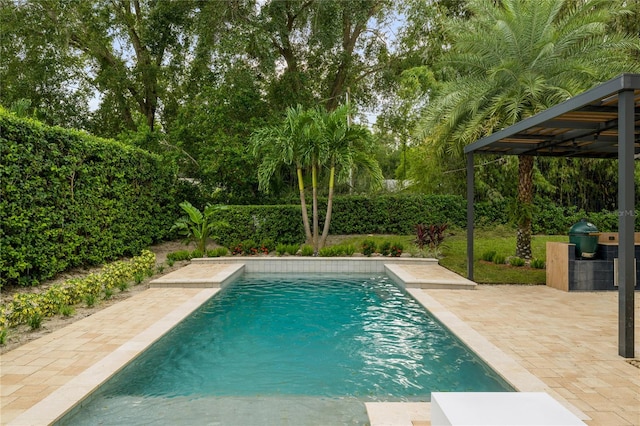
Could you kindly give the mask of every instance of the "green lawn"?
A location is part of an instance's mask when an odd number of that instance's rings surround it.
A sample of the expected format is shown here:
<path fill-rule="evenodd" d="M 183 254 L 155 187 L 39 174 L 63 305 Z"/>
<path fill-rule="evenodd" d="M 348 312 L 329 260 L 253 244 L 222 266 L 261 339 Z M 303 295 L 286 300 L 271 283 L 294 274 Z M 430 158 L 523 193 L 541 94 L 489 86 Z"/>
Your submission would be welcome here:
<path fill-rule="evenodd" d="M 474 241 L 474 281 L 479 283 L 502 284 L 544 284 L 546 273 L 544 269 L 534 269 L 527 266 L 521 267 L 515 267 L 504 264 L 500 265 L 480 260 L 485 252 L 492 250 L 506 258 L 515 255 L 516 239 L 516 230 L 508 227 L 497 227 L 490 229 L 476 229 Z M 450 230 L 448 237 L 443 242 L 440 264 L 445 267 L 465 277 L 467 273 L 466 258 L 466 230 Z M 406 252 L 409 252 L 414 236 L 400 236 L 386 235 L 364 236 L 355 236 L 343 237 L 329 243 L 352 244 L 359 248 L 365 239 L 373 239 L 378 245 L 386 240 L 403 243 Z M 569 240 L 567 235 L 535 235 L 532 240 L 532 250 L 534 258 L 546 260 L 546 241 L 552 241 L 560 242 Z"/>
<path fill-rule="evenodd" d="M 523 267 L 514 267 L 504 264 L 500 265 L 480 260 L 484 252 L 493 251 L 506 257 L 515 255 L 516 239 L 516 231 L 508 228 L 500 228 L 489 230 L 476 230 L 474 240 L 474 281 L 481 283 L 504 284 L 545 284 L 545 269 L 534 269 L 527 266 Z M 467 244 L 465 231 L 461 229 L 444 241 L 443 256 L 440 260 L 441 265 L 466 277 L 467 272 L 466 257 Z M 568 236 L 564 235 L 549 236 L 545 235 L 534 235 L 532 241 L 532 253 L 534 258 L 546 260 L 546 241 L 554 241 L 559 242 L 568 241 Z"/>

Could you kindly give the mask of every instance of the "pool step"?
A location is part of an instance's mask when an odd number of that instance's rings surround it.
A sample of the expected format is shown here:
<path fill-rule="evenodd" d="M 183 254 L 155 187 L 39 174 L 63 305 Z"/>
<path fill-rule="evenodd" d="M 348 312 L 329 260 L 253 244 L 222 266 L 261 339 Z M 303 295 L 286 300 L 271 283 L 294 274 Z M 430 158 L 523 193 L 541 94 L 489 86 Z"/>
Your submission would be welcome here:
<path fill-rule="evenodd" d="M 437 264 L 385 264 L 385 268 L 386 272 L 393 280 L 407 288 L 438 289 L 475 289 L 477 284 Z"/>
<path fill-rule="evenodd" d="M 192 288 L 202 288 L 221 287 L 236 278 L 243 273 L 245 265 L 241 263 L 227 264 L 214 263 L 210 264 L 190 264 L 180 269 L 153 280 L 149 283 L 151 288 L 165 288 L 169 287 Z"/>

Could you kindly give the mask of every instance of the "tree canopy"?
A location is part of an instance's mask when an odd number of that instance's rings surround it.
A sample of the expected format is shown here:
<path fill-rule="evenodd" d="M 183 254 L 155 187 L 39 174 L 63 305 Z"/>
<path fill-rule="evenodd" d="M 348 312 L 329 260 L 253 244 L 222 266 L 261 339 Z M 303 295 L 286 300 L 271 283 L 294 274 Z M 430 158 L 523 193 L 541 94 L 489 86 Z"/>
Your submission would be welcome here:
<path fill-rule="evenodd" d="M 640 62 L 630 60 L 632 52 L 637 52 L 640 47 L 637 38 L 623 32 L 611 32 L 608 26 L 615 17 L 624 13 L 623 3 L 606 0 L 542 0 L 537 2 L 472 0 L 468 5 L 473 17 L 464 21 L 454 20 L 449 28 L 451 32 L 451 49 L 444 54 L 438 65 L 439 82 L 433 88 L 428 106 L 417 129 L 434 158 L 461 158 L 464 146 L 494 132 L 540 112 L 622 72 L 640 71 Z M 520 156 L 518 168 L 518 201 L 514 206 L 515 219 L 519 226 L 516 255 L 530 259 L 531 220 L 533 196 L 534 158 L 529 156 Z"/>
<path fill-rule="evenodd" d="M 350 120 L 368 124 L 372 134 L 371 145 L 387 179 L 397 178 L 414 184 L 408 190 L 441 193 L 464 193 L 464 167 L 459 154 L 466 143 L 592 86 L 621 70 L 634 71 L 640 57 L 637 45 L 640 35 L 639 3 L 619 0 L 498 0 L 235 0 L 231 1 L 81 0 L 7 0 L 0 2 L 0 104 L 50 124 L 83 129 L 100 136 L 112 137 L 159 154 L 178 165 L 177 175 L 199 182 L 206 201 L 232 203 L 261 203 L 294 196 L 298 191 L 295 169 L 280 166 L 270 183 L 270 193 L 259 191 L 258 160 L 250 152 L 249 140 L 257 129 L 278 125 L 290 107 L 335 111 L 349 102 Z M 590 208 L 610 207 L 616 198 L 607 192 L 607 182 L 616 176 L 612 169 L 594 162 L 541 161 L 534 167 L 532 179 L 539 195 Z M 478 196 L 486 199 L 513 198 L 517 167 L 508 160 L 486 159 L 477 172 Z M 367 192 L 367 179 L 356 173 L 353 181 L 336 180 L 336 193 Z M 566 184 L 574 175 L 594 176 L 576 187 Z M 328 182 L 322 182 L 323 195 L 328 195 Z M 627 48 L 620 49 L 624 32 Z"/>

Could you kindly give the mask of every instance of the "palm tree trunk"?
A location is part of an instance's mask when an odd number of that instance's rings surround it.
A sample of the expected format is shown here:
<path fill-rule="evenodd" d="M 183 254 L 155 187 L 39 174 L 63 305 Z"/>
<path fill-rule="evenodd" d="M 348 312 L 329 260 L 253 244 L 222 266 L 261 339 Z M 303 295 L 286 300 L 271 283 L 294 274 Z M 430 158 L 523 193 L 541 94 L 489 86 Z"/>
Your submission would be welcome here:
<path fill-rule="evenodd" d="M 302 174 L 302 170 L 299 165 L 297 168 L 297 175 L 299 188 L 302 217 L 305 233 L 307 243 L 312 243 L 312 236 L 309 221 L 304 189 L 304 183 Z"/>
<path fill-rule="evenodd" d="M 330 170 L 329 184 L 329 188 L 327 205 L 327 209 L 325 219 L 324 227 L 319 246 L 319 250 L 324 247 L 329 231 L 330 224 L 332 212 L 332 207 L 334 188 L 335 169 L 335 165 L 333 163 Z"/>
<path fill-rule="evenodd" d="M 313 239 L 314 255 L 317 255 L 319 250 L 318 243 L 318 211 L 317 188 L 317 166 L 314 160 L 312 167 L 312 181 L 313 213 Z"/>
<path fill-rule="evenodd" d="M 519 206 L 519 210 L 521 213 L 517 219 L 518 225 L 516 245 L 516 256 L 525 259 L 531 259 L 532 255 L 531 248 L 532 222 L 533 186 L 533 176 L 534 156 L 519 156 L 519 167 L 518 171 L 519 177 L 517 198 Z"/>

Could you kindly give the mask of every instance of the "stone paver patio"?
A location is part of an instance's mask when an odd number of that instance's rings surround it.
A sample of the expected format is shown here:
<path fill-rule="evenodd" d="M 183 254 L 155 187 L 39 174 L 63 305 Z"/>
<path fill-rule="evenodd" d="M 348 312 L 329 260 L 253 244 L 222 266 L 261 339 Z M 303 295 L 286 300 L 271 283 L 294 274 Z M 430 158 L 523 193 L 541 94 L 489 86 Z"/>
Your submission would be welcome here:
<path fill-rule="evenodd" d="M 480 285 L 474 290 L 430 290 L 414 288 L 409 291 L 419 300 L 423 298 L 439 311 L 437 315 L 454 319 L 480 335 L 518 367 L 531 373 L 557 395 L 592 419 L 584 421 L 590 425 L 640 425 L 640 369 L 617 355 L 617 294 L 612 292 L 588 293 L 568 293 L 542 286 L 492 286 Z M 60 390 L 81 395 L 87 391 L 84 380 L 88 376 L 105 375 L 117 358 L 125 357 L 142 346 L 136 338 L 160 335 L 169 325 L 188 313 L 213 294 L 217 289 L 187 288 L 152 288 L 44 337 L 2 355 L 0 362 L 0 424 L 44 424 L 48 408 L 59 405 Z M 428 403 L 422 412 L 415 403 L 403 417 L 415 425 L 428 424 Z M 402 405 L 394 404 L 393 411 L 403 412 Z M 640 343 L 640 332 L 636 325 L 636 342 Z M 640 317 L 640 310 L 636 302 L 636 317 Z M 636 348 L 636 361 L 640 351 Z"/>

